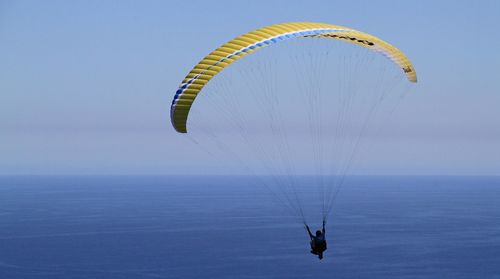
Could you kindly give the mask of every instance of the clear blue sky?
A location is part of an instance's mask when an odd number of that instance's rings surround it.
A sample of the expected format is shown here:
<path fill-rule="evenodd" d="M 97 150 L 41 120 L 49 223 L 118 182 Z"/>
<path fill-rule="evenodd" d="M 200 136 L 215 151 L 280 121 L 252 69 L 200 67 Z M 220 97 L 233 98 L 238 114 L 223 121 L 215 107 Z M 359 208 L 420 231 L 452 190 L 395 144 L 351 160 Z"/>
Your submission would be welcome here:
<path fill-rule="evenodd" d="M 376 35 L 399 47 L 412 59 L 419 74 L 419 82 L 413 96 L 405 101 L 404 108 L 399 114 L 401 120 L 394 136 L 398 141 L 381 163 L 374 158 L 370 161 L 373 173 L 422 174 L 500 174 L 500 87 L 499 82 L 500 50 L 500 1 L 494 1 L 274 1 L 255 1 L 251 3 L 230 1 L 0 1 L 0 174 L 173 174 L 188 173 L 209 163 L 173 131 L 168 118 L 171 99 L 181 79 L 201 57 L 222 43 L 242 33 L 270 24 L 291 21 L 313 21 L 344 25 Z"/>

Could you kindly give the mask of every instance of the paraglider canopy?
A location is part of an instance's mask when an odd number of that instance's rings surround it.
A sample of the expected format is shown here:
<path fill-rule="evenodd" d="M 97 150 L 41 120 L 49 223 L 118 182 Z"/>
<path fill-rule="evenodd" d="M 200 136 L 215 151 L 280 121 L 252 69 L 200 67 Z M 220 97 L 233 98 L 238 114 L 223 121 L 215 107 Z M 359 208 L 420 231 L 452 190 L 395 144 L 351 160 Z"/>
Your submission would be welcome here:
<path fill-rule="evenodd" d="M 183 133 L 187 132 L 186 122 L 192 105 L 198 94 L 209 81 L 221 71 L 235 61 L 261 48 L 294 38 L 323 38 L 339 40 L 358 45 L 383 54 L 399 66 L 405 73 L 409 81 L 416 82 L 417 78 L 415 70 L 408 58 L 400 50 L 386 42 L 374 36 L 346 27 L 322 23 L 304 22 L 291 22 L 267 26 L 250 32 L 240 36 L 224 44 L 203 58 L 188 74 L 184 79 L 176 92 L 172 102 L 170 115 L 172 124 L 176 131 Z"/>

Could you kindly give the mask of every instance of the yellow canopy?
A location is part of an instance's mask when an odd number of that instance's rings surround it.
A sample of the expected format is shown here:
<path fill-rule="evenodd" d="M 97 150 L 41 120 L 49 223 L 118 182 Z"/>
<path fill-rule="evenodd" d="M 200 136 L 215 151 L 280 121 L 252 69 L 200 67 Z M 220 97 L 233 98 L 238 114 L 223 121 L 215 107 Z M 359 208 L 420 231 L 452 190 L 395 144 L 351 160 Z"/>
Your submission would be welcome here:
<path fill-rule="evenodd" d="M 172 102 L 171 109 L 171 121 L 173 126 L 179 133 L 187 133 L 186 123 L 190 109 L 197 95 L 208 81 L 230 64 L 244 56 L 251 53 L 256 50 L 288 39 L 313 37 L 320 38 L 336 39 L 359 45 L 383 54 L 391 60 L 403 70 L 410 82 L 417 82 L 416 72 L 409 59 L 400 50 L 386 42 L 374 36 L 349 28 L 330 24 L 307 22 L 291 22 L 267 26 L 242 35 L 224 44 L 209 54 L 198 63 L 187 75 L 179 87 Z"/>

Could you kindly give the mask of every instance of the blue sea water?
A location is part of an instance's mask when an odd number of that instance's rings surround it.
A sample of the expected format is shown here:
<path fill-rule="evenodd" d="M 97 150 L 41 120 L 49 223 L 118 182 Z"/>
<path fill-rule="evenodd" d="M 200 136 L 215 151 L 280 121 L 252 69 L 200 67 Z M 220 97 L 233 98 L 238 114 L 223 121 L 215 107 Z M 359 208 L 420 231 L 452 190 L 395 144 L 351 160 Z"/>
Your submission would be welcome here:
<path fill-rule="evenodd" d="M 328 249 L 322 262 L 309 253 L 307 234 L 297 219 L 288 215 L 270 196 L 267 188 L 256 186 L 253 177 L 105 176 L 0 176 L 0 279 L 143 278 L 500 278 L 500 177 L 389 177 L 351 177 L 339 195 L 327 224 Z M 308 207 L 307 189 L 302 189 L 306 198 L 303 207 Z M 319 226 L 320 220 L 311 220 L 313 228 Z"/>

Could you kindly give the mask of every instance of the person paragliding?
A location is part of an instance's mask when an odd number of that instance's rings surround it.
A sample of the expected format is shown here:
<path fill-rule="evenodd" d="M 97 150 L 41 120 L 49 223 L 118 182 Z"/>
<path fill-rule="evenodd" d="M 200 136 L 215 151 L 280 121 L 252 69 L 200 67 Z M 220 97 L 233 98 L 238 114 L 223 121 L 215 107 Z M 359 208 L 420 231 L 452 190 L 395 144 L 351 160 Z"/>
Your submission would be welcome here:
<path fill-rule="evenodd" d="M 327 249 L 327 244 L 325 236 L 325 220 L 323 220 L 322 226 L 322 230 L 317 230 L 315 234 L 316 235 L 313 235 L 308 225 L 304 224 L 310 238 L 311 253 L 315 255 L 317 255 L 320 260 L 323 258 L 323 254 Z"/>
<path fill-rule="evenodd" d="M 318 53 L 308 50 L 306 55 L 293 56 L 291 69 L 283 72 L 284 82 L 280 82 L 279 76 L 274 69 L 280 56 L 265 60 L 264 66 L 240 72 L 241 82 L 247 85 L 231 86 L 232 78 L 225 83 L 219 78 L 219 86 L 213 87 L 214 94 L 207 94 L 204 104 L 213 106 L 213 115 L 200 113 L 189 121 L 200 134 L 199 141 L 187 136 L 197 144 L 207 142 L 207 152 L 211 154 L 214 148 L 220 149 L 221 154 L 233 155 L 243 166 L 255 175 L 292 214 L 301 218 L 298 224 L 303 222 L 310 238 L 311 252 L 321 260 L 327 248 L 325 233 L 325 221 L 342 186 L 363 140 L 363 135 L 368 134 L 369 124 L 383 118 L 379 107 L 384 99 L 392 95 L 398 98 L 400 92 L 398 88 L 407 84 L 399 81 L 402 73 L 410 83 L 417 83 L 417 73 L 408 57 L 399 49 L 378 37 L 347 27 L 323 23 L 307 22 L 289 22 L 266 26 L 244 34 L 226 42 L 200 60 L 185 77 L 177 88 L 170 106 L 170 118 L 173 128 L 181 134 L 188 133 L 188 119 L 193 104 L 208 83 L 229 66 L 244 57 L 265 48 L 290 40 L 308 38 L 331 40 L 327 50 Z M 302 191 L 296 189 L 303 184 L 298 177 L 303 172 L 310 172 L 316 179 L 323 210 L 323 228 L 313 234 L 306 222 L 301 202 Z M 381 54 L 395 64 L 396 68 L 388 68 L 371 57 L 368 51 Z M 344 56 L 343 47 L 334 45 L 334 42 L 350 44 L 358 47 L 347 48 Z M 332 53 L 338 53 L 338 58 L 329 59 L 330 48 Z M 396 106 L 387 105 L 387 112 L 392 113 Z M 293 70 L 297 75 L 294 80 L 288 76 Z M 201 104 L 199 112 L 209 112 Z M 327 66 L 331 66 L 338 71 L 329 71 Z M 363 90 L 357 86 L 362 85 L 368 90 Z M 302 46 L 295 51 L 305 51 Z"/>

